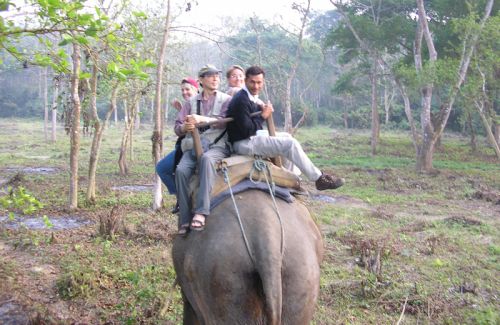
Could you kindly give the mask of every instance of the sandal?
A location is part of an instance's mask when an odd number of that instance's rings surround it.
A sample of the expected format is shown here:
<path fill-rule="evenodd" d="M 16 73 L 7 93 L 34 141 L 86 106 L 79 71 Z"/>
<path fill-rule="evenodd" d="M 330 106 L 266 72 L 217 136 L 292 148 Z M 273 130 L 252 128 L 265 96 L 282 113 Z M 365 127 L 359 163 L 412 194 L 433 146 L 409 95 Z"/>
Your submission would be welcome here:
<path fill-rule="evenodd" d="M 188 229 L 189 231 L 190 225 L 188 224 L 184 224 L 180 226 L 177 234 L 180 236 L 184 236 L 187 235 Z"/>
<path fill-rule="evenodd" d="M 200 231 L 204 230 L 205 224 L 205 216 L 200 214 L 196 214 L 193 218 L 190 227 L 190 229 L 194 231 Z"/>

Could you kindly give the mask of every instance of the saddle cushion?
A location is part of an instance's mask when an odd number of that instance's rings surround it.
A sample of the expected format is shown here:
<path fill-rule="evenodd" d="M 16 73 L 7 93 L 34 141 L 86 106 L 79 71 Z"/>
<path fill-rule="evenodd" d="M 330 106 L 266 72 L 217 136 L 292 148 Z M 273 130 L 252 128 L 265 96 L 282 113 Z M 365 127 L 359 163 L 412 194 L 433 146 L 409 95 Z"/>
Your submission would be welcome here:
<path fill-rule="evenodd" d="M 300 178 L 295 174 L 281 167 L 278 167 L 270 161 L 265 160 L 263 161 L 269 169 L 271 177 L 270 180 L 266 170 L 260 171 L 254 168 L 255 159 L 249 156 L 235 155 L 224 159 L 216 163 L 217 176 L 212 189 L 211 198 L 212 203 L 222 192 L 229 194 L 229 185 L 224 181 L 224 176 L 222 171 L 223 167 L 227 168 L 227 173 L 231 187 L 235 188 L 236 185 L 245 180 L 248 180 L 251 174 L 253 182 L 260 183 L 263 185 L 255 185 L 252 187 L 247 187 L 240 190 L 240 192 L 249 188 L 264 188 L 267 192 L 267 186 L 265 176 L 277 186 L 275 187 L 287 188 L 301 191 Z M 199 185 L 198 175 L 191 178 L 190 187 L 190 191 L 193 198 Z M 287 195 L 290 195 L 289 190 Z"/>
<path fill-rule="evenodd" d="M 255 189 L 263 191 L 269 194 L 269 189 L 266 183 L 262 182 L 253 182 L 248 179 L 246 179 L 231 187 L 232 191 L 234 195 L 249 189 Z M 274 191 L 274 196 L 287 202 L 291 203 L 295 200 L 291 194 L 289 189 L 279 186 L 275 186 Z M 220 193 L 216 196 L 211 198 L 210 209 L 213 209 L 231 195 L 229 188 L 228 189 Z"/>

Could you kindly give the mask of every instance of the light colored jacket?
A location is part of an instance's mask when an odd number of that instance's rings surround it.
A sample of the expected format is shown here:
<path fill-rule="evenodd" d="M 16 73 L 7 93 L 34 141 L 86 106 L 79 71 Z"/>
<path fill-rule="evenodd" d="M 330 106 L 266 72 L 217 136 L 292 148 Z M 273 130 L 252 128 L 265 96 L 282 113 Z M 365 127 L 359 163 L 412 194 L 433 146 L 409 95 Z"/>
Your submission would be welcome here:
<path fill-rule="evenodd" d="M 210 145 L 210 147 L 225 147 L 227 140 L 227 132 L 215 144 L 214 142 L 224 131 L 225 133 L 225 128 L 216 128 L 212 126 L 200 135 L 201 141 L 204 146 Z M 232 97 L 220 91 L 216 91 L 216 96 L 213 107 L 211 109 L 208 114 L 203 114 L 200 111 L 200 115 L 217 118 L 222 116 L 221 115 L 222 105 Z M 183 152 L 184 152 L 193 148 L 193 140 L 191 134 L 192 133 L 188 133 L 181 143 L 181 148 Z M 191 106 L 191 114 L 196 114 L 197 102 L 202 100 L 201 93 L 195 96 L 194 96 L 189 99 Z"/>

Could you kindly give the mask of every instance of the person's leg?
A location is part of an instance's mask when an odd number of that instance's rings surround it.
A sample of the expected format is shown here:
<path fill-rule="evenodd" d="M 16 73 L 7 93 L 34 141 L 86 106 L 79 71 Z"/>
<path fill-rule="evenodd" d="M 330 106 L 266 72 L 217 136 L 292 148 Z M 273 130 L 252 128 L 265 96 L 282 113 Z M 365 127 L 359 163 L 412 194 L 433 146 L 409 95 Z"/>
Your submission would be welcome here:
<path fill-rule="evenodd" d="M 189 194 L 189 185 L 191 177 L 194 173 L 196 166 L 196 158 L 193 154 L 191 150 L 187 152 L 185 152 L 177 168 L 175 175 L 176 184 L 177 188 L 177 196 L 180 210 L 178 226 L 180 227 L 189 223 L 191 219 L 191 202 Z"/>
<path fill-rule="evenodd" d="M 250 145 L 253 149 L 253 154 L 265 157 L 273 157 L 279 155 L 283 156 L 289 160 L 299 168 L 305 175 L 309 179 L 313 181 L 317 180 L 322 174 L 320 170 L 315 166 L 305 153 L 298 141 L 291 137 L 275 137 L 255 136 L 250 141 Z"/>
<path fill-rule="evenodd" d="M 242 155 L 246 155 L 253 156 L 253 148 L 252 150 L 250 139 L 246 139 L 238 141 L 234 143 L 233 142 L 232 148 L 233 146 L 233 151 L 237 154 Z"/>
<path fill-rule="evenodd" d="M 219 160 L 229 156 L 229 152 L 226 148 L 214 147 L 203 154 L 198 165 L 200 183 L 197 194 L 194 211 L 196 219 L 200 221 L 199 215 L 206 216 L 210 214 L 210 196 L 216 177 L 216 168 L 215 163 Z"/>
<path fill-rule="evenodd" d="M 284 157 L 282 157 L 282 166 L 287 170 L 295 174 L 295 175 L 299 176 L 301 175 L 301 171 L 289 160 Z M 290 133 L 286 132 L 276 132 L 276 136 L 279 137 L 293 138 L 293 137 Z"/>
<path fill-rule="evenodd" d="M 319 190 L 334 189 L 341 187 L 345 183 L 344 179 L 339 177 L 322 173 L 309 159 L 298 142 L 292 138 L 285 138 L 257 136 L 250 138 L 233 143 L 233 148 L 237 154 L 248 155 L 259 155 L 265 157 L 273 157 L 279 155 L 284 156 L 298 167 L 310 180 L 315 181 L 316 188 Z"/>
<path fill-rule="evenodd" d="M 162 181 L 167 188 L 170 194 L 175 195 L 176 193 L 175 179 L 174 175 L 175 159 L 176 151 L 175 149 L 157 163 L 156 167 L 156 171 Z"/>

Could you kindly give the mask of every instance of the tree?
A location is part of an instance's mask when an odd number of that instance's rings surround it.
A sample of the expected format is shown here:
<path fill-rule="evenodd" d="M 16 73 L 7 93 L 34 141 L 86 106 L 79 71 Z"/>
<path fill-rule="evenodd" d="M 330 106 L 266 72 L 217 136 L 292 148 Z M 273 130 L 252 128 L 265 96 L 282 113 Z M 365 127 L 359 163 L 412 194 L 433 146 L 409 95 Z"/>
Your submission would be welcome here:
<path fill-rule="evenodd" d="M 159 52 L 158 62 L 156 76 L 155 100 L 154 111 L 155 109 L 154 120 L 154 129 L 152 139 L 152 150 L 154 163 L 155 165 L 160 161 L 162 153 L 163 143 L 163 122 L 161 104 L 162 85 L 163 75 L 164 59 L 169 35 L 171 19 L 170 6 L 170 0 L 167 0 L 167 13 L 166 15 L 162 41 Z M 162 201 L 161 180 L 157 173 L 155 176 L 155 182 L 153 206 L 154 211 L 162 207 Z"/>
<path fill-rule="evenodd" d="M 118 162 L 120 173 L 123 176 L 128 175 L 129 171 L 128 161 L 128 150 L 131 145 L 132 141 L 132 134 L 137 108 L 138 103 L 141 97 L 146 94 L 149 84 L 144 86 L 143 82 L 139 80 L 132 80 L 128 82 L 129 89 L 128 93 L 128 97 L 124 108 L 126 112 L 126 115 L 122 137 Z"/>
<path fill-rule="evenodd" d="M 448 93 L 445 103 L 440 108 L 437 119 L 434 123 L 431 119 L 431 106 L 433 83 L 426 83 L 421 87 L 422 101 L 422 108 L 421 119 L 423 134 L 422 140 L 417 157 L 416 169 L 420 171 L 428 171 L 432 170 L 432 163 L 435 143 L 442 133 L 445 127 L 451 112 L 456 97 L 465 79 L 472 55 L 481 32 L 491 12 L 494 1 L 488 0 L 485 7 L 483 16 L 478 24 L 477 29 L 470 31 L 463 41 L 463 46 L 457 71 L 457 77 Z M 419 16 L 415 41 L 415 65 L 418 75 L 422 76 L 423 71 L 422 54 L 422 41 L 424 38 L 429 55 L 429 66 L 432 73 L 437 60 L 437 52 L 434 44 L 434 40 L 429 27 L 428 20 L 428 16 L 425 9 L 423 0 L 417 0 L 418 15 Z"/>
<path fill-rule="evenodd" d="M 500 159 L 500 142 L 495 134 L 498 134 L 497 128 L 499 123 L 497 121 L 499 113 L 495 111 L 496 102 L 498 102 L 498 92 L 500 88 L 500 82 L 496 76 L 500 68 L 500 61 L 496 51 L 500 41 L 499 36 L 500 17 L 496 16 L 489 19 L 479 40 L 471 60 L 471 67 L 461 92 L 462 101 L 470 108 L 467 113 L 472 117 L 475 110 L 478 113 L 489 143 L 495 152 L 498 159 Z M 460 30 L 466 30 L 477 27 L 476 21 L 472 17 L 458 20 L 455 27 Z"/>
<path fill-rule="evenodd" d="M 304 120 L 304 112 L 297 109 L 301 106 L 301 97 L 304 104 L 310 105 L 305 99 L 317 97 L 317 86 L 322 84 L 318 79 L 323 67 L 323 54 L 319 45 L 312 40 L 305 37 L 306 28 L 309 18 L 301 17 L 306 19 L 303 26 L 300 52 L 297 47 L 300 34 L 293 34 L 276 24 L 270 24 L 255 17 L 250 20 L 241 28 L 237 34 L 228 38 L 227 42 L 229 46 L 227 50 L 230 59 L 238 58 L 242 65 L 260 64 L 266 72 L 266 89 L 264 93 L 265 98 L 272 101 L 275 111 L 274 117 L 275 121 L 283 121 L 287 128 L 293 129 L 301 124 L 291 123 L 295 119 L 300 122 Z M 287 114 L 287 101 L 289 105 L 290 110 Z M 304 10 L 304 15 L 307 10 L 307 6 Z M 293 105 L 294 110 L 290 109 Z"/>
<path fill-rule="evenodd" d="M 80 142 L 80 118 L 81 104 L 79 90 L 80 78 L 88 78 L 85 74 L 81 75 L 81 48 L 89 45 L 89 39 L 97 38 L 98 32 L 105 30 L 108 17 L 97 7 L 93 13 L 88 11 L 84 6 L 85 0 L 77 0 L 69 2 L 59 1 L 40 1 L 32 0 L 28 2 L 34 10 L 30 25 L 24 28 L 17 27 L 12 19 L 6 25 L 3 19 L 0 24 L 0 45 L 12 55 L 18 59 L 23 59 L 23 54 L 9 42 L 14 38 L 21 36 L 33 36 L 53 34 L 59 34 L 63 40 L 59 43 L 60 48 L 71 43 L 72 54 L 71 68 L 64 51 L 57 51 L 57 55 L 50 56 L 44 53 L 35 53 L 33 57 L 36 64 L 51 66 L 56 72 L 71 72 L 71 100 L 72 106 L 69 130 L 70 140 L 70 174 L 69 205 L 70 209 L 76 209 L 78 205 L 78 166 Z M 52 49 L 52 41 L 48 38 L 40 38 L 40 42 L 45 45 L 48 49 Z"/>
<path fill-rule="evenodd" d="M 371 92 L 370 100 L 371 114 L 371 151 L 372 155 L 376 154 L 380 131 L 380 118 L 378 110 L 378 91 L 379 77 L 381 70 L 381 58 L 396 53 L 400 49 L 394 44 L 408 32 L 404 29 L 406 25 L 399 14 L 408 10 L 408 5 L 407 1 L 368 0 L 352 2 L 335 1 L 331 0 L 343 17 L 343 21 L 328 36 L 326 46 L 336 44 L 345 50 L 344 59 L 348 61 L 357 58 L 361 66 L 365 65 L 369 76 Z"/>
<path fill-rule="evenodd" d="M 93 45 L 87 48 L 90 64 L 92 68 L 92 72 L 90 80 L 90 101 L 90 120 L 91 124 L 94 129 L 92 142 L 89 159 L 89 178 L 86 198 L 88 202 L 94 203 L 96 198 L 96 178 L 97 166 L 104 132 L 112 115 L 116 110 L 116 104 L 119 88 L 128 79 L 137 78 L 148 79 L 149 76 L 142 70 L 154 65 L 147 59 L 135 61 L 131 61 L 131 66 L 129 67 L 127 62 L 123 62 L 121 56 L 132 44 L 141 43 L 141 37 L 137 34 L 128 31 L 134 28 L 137 22 L 133 17 L 140 19 L 144 19 L 145 17 L 142 12 L 132 12 L 130 17 L 124 17 L 126 22 L 124 26 L 120 26 L 120 31 L 115 31 L 115 24 L 109 24 L 100 31 L 98 39 Z M 106 92 L 111 92 L 108 109 L 103 120 L 99 118 L 97 110 L 97 102 L 98 74 L 100 74 L 103 80 L 101 88 Z M 123 7 L 115 8 L 113 15 L 115 19 L 121 14 Z M 106 12 L 103 8 L 100 12 Z M 105 55 L 105 59 L 100 59 Z"/>
<path fill-rule="evenodd" d="M 78 166 L 80 143 L 80 115 L 81 107 L 80 98 L 78 92 L 81 59 L 80 46 L 77 42 L 73 42 L 73 46 L 72 63 L 73 67 L 71 77 L 71 97 L 73 106 L 70 133 L 70 177 L 69 200 L 69 209 L 75 209 L 78 207 Z"/>
<path fill-rule="evenodd" d="M 284 127 L 286 132 L 293 133 L 294 126 L 292 119 L 291 96 L 291 91 L 292 83 L 296 76 L 302 54 L 303 48 L 304 35 L 309 20 L 311 0 L 307 0 L 306 4 L 304 6 L 299 4 L 294 3 L 292 7 L 301 14 L 300 21 L 301 21 L 298 33 L 296 42 L 295 54 L 293 60 L 291 61 L 291 65 L 286 82 L 286 89 L 284 99 L 285 104 L 284 109 L 285 122 Z"/>
<path fill-rule="evenodd" d="M 459 18 L 465 15 L 474 15 L 476 7 L 458 6 L 454 3 L 449 3 L 445 0 L 433 2 L 431 9 L 432 15 L 427 14 L 422 0 L 417 0 L 416 5 L 411 7 L 404 3 L 389 10 L 393 16 L 403 20 L 400 29 L 406 30 L 413 25 L 416 31 L 412 37 L 407 33 L 392 34 L 391 32 L 384 34 L 387 48 L 396 48 L 395 54 L 399 54 L 400 59 L 390 65 L 377 49 L 380 43 L 375 44 L 368 35 L 364 37 L 358 30 L 365 31 L 364 24 L 353 24 L 367 12 L 360 9 L 355 11 L 356 15 L 344 15 L 346 27 L 351 33 L 351 39 L 355 39 L 361 51 L 374 57 L 385 70 L 389 72 L 400 91 L 405 103 L 405 110 L 412 129 L 412 135 L 416 153 L 416 169 L 420 171 L 432 171 L 432 157 L 436 142 L 441 135 L 447 122 L 456 97 L 466 75 L 472 53 L 478 38 L 491 11 L 493 1 L 487 1 L 483 16 L 476 29 L 467 34 L 462 43 L 462 50 L 458 52 L 448 45 L 452 43 L 457 44 L 455 33 L 450 33 L 450 37 L 436 38 L 435 34 L 431 33 L 431 22 L 435 27 L 436 33 L 443 33 L 443 29 L 449 28 L 451 19 Z M 433 93 L 436 83 L 444 80 L 435 78 L 443 71 L 448 70 L 457 62 L 454 69 L 456 73 L 451 80 L 452 87 L 443 87 L 444 96 L 438 112 L 431 115 Z M 422 134 L 421 137 L 414 127 L 413 122 L 408 91 L 412 89 L 412 85 L 416 85 L 420 92 L 422 105 L 420 119 Z M 413 63 L 416 73 L 413 77 L 408 70 L 410 62 L 409 58 L 413 58 Z M 395 5 L 392 1 L 378 1 L 380 5 Z M 338 4 L 342 9 L 348 7 L 345 3 L 330 1 L 334 4 Z M 439 61 L 437 49 L 447 55 Z M 423 58 L 428 52 L 428 59 Z M 415 13 L 418 18 L 415 23 Z M 440 41 L 435 45 L 435 39 Z M 408 45 L 413 43 L 412 48 Z"/>

